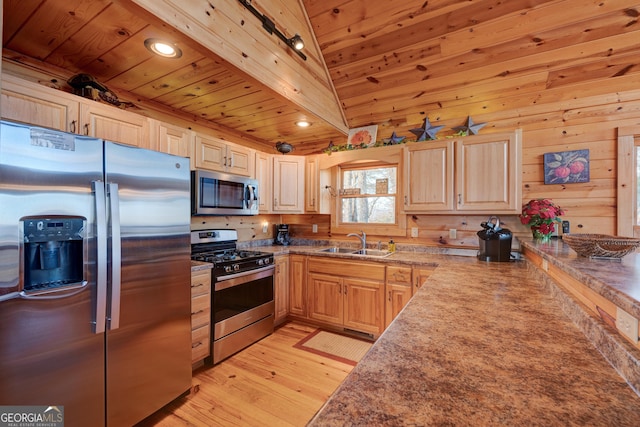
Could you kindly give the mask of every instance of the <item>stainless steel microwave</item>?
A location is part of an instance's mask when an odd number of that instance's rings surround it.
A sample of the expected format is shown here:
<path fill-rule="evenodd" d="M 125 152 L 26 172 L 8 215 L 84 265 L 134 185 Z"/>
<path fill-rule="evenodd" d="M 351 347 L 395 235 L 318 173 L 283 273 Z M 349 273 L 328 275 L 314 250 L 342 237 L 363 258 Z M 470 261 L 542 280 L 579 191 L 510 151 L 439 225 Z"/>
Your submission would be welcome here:
<path fill-rule="evenodd" d="M 247 177 L 218 172 L 199 170 L 191 171 L 192 207 L 192 215 L 258 215 L 258 181 Z"/>

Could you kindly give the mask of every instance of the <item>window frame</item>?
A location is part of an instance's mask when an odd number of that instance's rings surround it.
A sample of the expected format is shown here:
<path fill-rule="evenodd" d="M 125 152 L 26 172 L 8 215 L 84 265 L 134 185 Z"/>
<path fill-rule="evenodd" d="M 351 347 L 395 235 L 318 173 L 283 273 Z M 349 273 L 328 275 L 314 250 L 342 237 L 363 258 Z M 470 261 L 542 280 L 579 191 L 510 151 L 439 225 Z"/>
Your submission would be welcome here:
<path fill-rule="evenodd" d="M 337 189 L 336 194 L 332 218 L 332 232 L 349 234 L 348 233 L 363 231 L 373 235 L 396 236 L 406 236 L 406 217 L 402 210 L 403 207 L 402 202 L 403 198 L 402 185 L 402 168 L 400 163 L 395 162 L 391 163 L 379 161 L 370 161 L 372 162 L 353 163 L 337 165 L 335 180 L 335 188 L 342 189 L 343 171 L 382 168 L 390 168 L 394 167 L 396 170 L 396 194 L 385 193 L 382 197 L 395 196 L 395 223 L 348 223 L 342 222 L 342 201 L 344 196 L 340 195 Z M 377 194 L 372 194 L 368 197 L 375 197 Z"/>
<path fill-rule="evenodd" d="M 640 150 L 640 126 L 631 126 L 629 127 L 618 128 L 617 149 L 618 160 L 617 165 L 617 235 L 627 237 L 640 237 L 640 224 L 637 223 L 637 199 L 638 189 L 637 154 Z"/>

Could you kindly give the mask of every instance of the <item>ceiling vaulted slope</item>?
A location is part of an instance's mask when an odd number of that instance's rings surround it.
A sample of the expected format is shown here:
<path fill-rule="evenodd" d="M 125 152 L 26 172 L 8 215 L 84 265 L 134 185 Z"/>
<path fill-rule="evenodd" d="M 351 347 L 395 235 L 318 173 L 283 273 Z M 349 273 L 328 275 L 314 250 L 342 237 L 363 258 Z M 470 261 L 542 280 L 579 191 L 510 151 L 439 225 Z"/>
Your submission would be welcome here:
<path fill-rule="evenodd" d="M 520 127 L 559 139 L 552 130 L 603 113 L 611 102 L 618 102 L 615 117 L 631 118 L 640 85 L 640 0 L 402 0 L 251 0 L 256 9 L 269 16 L 288 37 L 299 32 L 307 44 L 305 62 L 279 40 L 262 30 L 260 22 L 236 0 L 52 0 L 42 1 L 4 0 L 3 55 L 8 60 L 55 68 L 61 73 L 89 72 L 121 97 L 143 108 L 157 106 L 204 120 L 251 138 L 272 150 L 276 140 L 292 143 L 300 155 L 320 151 L 330 143 L 344 144 L 346 129 L 374 124 L 379 125 L 378 139 L 387 138 L 393 133 L 413 138 L 409 130 L 421 126 L 427 115 L 434 126 L 446 126 L 437 137 L 449 136 L 471 116 L 476 123 L 487 122 L 481 133 L 511 130 Z M 144 38 L 168 36 L 177 41 L 185 53 L 179 60 L 168 61 L 153 57 L 143 47 Z M 315 124 L 302 132 L 292 124 L 304 116 Z"/>
<path fill-rule="evenodd" d="M 303 0 L 314 31 L 351 128 L 372 124 L 379 125 L 378 138 L 388 138 L 392 132 L 414 138 L 409 129 L 420 127 L 427 115 L 433 125 L 446 125 L 437 137 L 453 134 L 451 127 L 464 125 L 469 114 L 476 123 L 488 122 L 482 133 L 536 125 L 521 120 L 523 116 L 534 116 L 537 107 L 540 122 L 547 120 L 543 104 L 628 90 L 637 90 L 640 77 L 640 25 L 638 21 L 640 2 L 623 0 L 508 0 L 479 0 L 475 1 L 441 0 L 376 1 L 346 0 L 339 1 Z"/>

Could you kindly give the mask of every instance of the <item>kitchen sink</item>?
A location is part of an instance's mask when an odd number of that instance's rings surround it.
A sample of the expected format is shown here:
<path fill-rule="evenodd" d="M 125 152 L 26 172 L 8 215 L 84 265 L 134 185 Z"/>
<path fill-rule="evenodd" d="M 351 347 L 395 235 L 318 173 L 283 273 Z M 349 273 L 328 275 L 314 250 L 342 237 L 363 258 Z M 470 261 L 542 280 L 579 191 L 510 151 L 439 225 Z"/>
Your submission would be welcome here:
<path fill-rule="evenodd" d="M 351 248 L 329 247 L 331 248 L 327 248 L 319 250 L 318 252 L 333 253 L 343 253 L 350 254 L 354 253 L 355 250 Z"/>
<path fill-rule="evenodd" d="M 352 252 L 352 254 L 357 255 L 369 256 L 378 257 L 384 257 L 388 256 L 392 254 L 391 252 L 384 251 L 382 250 L 365 249 L 361 250 L 358 250 L 354 252 Z"/>

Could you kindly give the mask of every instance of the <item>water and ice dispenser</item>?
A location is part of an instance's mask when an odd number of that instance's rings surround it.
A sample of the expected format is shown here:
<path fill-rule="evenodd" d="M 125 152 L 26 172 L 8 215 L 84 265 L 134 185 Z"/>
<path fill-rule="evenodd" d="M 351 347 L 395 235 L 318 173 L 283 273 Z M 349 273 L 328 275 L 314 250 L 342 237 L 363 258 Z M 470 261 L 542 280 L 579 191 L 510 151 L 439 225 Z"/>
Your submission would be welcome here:
<path fill-rule="evenodd" d="M 27 293 L 40 293 L 54 291 L 59 288 L 83 284 L 84 242 L 84 230 L 85 222 L 84 218 L 74 217 L 57 217 L 35 218 L 31 217 L 22 219 L 23 239 L 23 290 Z"/>

